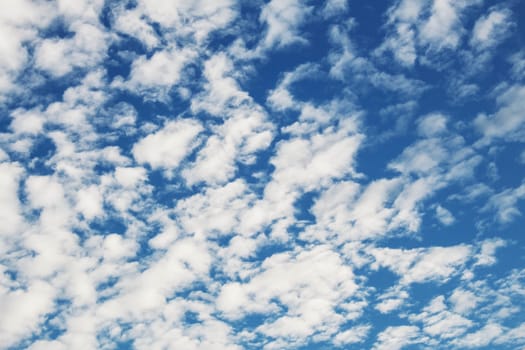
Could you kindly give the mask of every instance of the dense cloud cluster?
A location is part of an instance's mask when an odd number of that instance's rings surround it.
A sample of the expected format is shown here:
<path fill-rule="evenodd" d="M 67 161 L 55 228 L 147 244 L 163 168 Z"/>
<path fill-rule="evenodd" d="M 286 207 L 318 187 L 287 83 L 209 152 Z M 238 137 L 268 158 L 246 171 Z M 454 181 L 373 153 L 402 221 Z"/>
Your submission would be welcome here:
<path fill-rule="evenodd" d="M 525 269 L 522 212 L 525 208 L 525 21 L 525 6 L 518 1 L 460 0 L 394 0 L 380 3 L 351 0 L 128 0 L 0 0 L 0 349 L 60 350 L 65 349 L 388 349 L 515 349 L 525 347 Z"/>

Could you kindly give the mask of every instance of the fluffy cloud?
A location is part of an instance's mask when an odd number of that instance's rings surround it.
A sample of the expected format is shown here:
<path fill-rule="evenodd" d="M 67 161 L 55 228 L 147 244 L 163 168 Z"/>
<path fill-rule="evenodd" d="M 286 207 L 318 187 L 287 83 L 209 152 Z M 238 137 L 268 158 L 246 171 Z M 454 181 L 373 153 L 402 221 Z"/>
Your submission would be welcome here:
<path fill-rule="evenodd" d="M 385 267 L 390 269 L 401 277 L 400 283 L 404 284 L 419 283 L 433 280 L 445 282 L 451 276 L 458 273 L 458 269 L 462 267 L 470 257 L 471 251 L 470 247 L 466 246 L 454 246 L 452 247 L 436 247 L 428 249 L 423 249 L 403 250 L 387 248 L 376 248 L 370 251 L 376 261 L 372 264 L 372 268 L 376 269 L 380 267 Z"/>
<path fill-rule="evenodd" d="M 482 133 L 483 139 L 478 143 L 486 144 L 495 139 L 503 138 L 511 140 L 523 140 L 523 127 L 525 120 L 523 104 L 525 93 L 525 87 L 520 85 L 513 85 L 503 89 L 496 99 L 499 108 L 493 115 L 479 114 L 474 121 L 475 126 Z"/>
<path fill-rule="evenodd" d="M 378 340 L 373 349 L 381 350 L 392 349 L 397 350 L 401 349 L 407 345 L 422 342 L 418 339 L 419 333 L 419 329 L 414 326 L 397 326 L 393 327 L 389 327 L 378 335 Z"/>
<path fill-rule="evenodd" d="M 153 168 L 173 169 L 178 166 L 187 154 L 196 146 L 195 141 L 196 136 L 203 130 L 202 126 L 197 122 L 190 120 L 181 119 L 177 121 L 171 121 L 165 124 L 162 129 L 152 134 L 148 135 L 136 143 L 133 147 L 133 154 L 137 162 L 148 164 Z"/>
<path fill-rule="evenodd" d="M 21 228 L 23 223 L 23 219 L 21 211 L 21 204 L 18 197 L 19 182 L 23 173 L 23 169 L 15 163 L 0 163 L 0 187 L 0 201 L 4 210 L 0 213 L 1 220 L 5 223 L 0 230 L 2 238 L 2 240 L 7 239 L 12 235 L 16 235 Z M 8 247 L 2 246 L 2 251 Z"/>
<path fill-rule="evenodd" d="M 350 266 L 345 266 L 338 255 L 324 245 L 292 255 L 285 253 L 275 255 L 265 260 L 261 266 L 261 270 L 246 282 L 241 284 L 235 282 L 224 285 L 217 300 L 219 309 L 228 317 L 237 319 L 251 313 L 264 313 L 275 312 L 282 308 L 287 312 L 274 320 L 269 320 L 257 327 L 256 331 L 274 338 L 291 339 L 298 344 L 315 332 L 324 337 L 332 335 L 345 318 L 355 318 L 359 313 L 359 307 L 355 309 L 354 302 L 359 300 L 358 287 L 354 281 L 354 275 Z M 350 333 L 339 337 L 337 343 L 350 343 Z M 360 342 L 358 333 L 354 342 Z M 367 332 L 363 328 L 360 333 Z M 340 310 L 336 310 L 336 305 Z"/>
<path fill-rule="evenodd" d="M 306 39 L 300 36 L 300 26 L 311 11 L 311 7 L 304 4 L 296 0 L 291 0 L 279 1 L 273 0 L 264 6 L 261 12 L 260 21 L 265 22 L 267 26 L 266 34 L 263 40 L 263 46 L 270 48 L 274 46 L 279 47 L 283 47 L 295 43 L 305 43 Z"/>
<path fill-rule="evenodd" d="M 362 348 L 381 349 L 426 348 L 452 349 L 488 347 L 519 348 L 525 345 L 523 314 L 525 279 L 519 223 L 523 211 L 524 57 L 516 30 L 522 27 L 519 4 L 511 2 L 494 6 L 481 1 L 399 0 L 389 4 L 340 1 L 178 1 L 142 0 L 116 3 L 101 0 L 35 1 L 0 3 L 0 290 L 0 349 L 108 349 L 126 347 L 141 349 L 232 349 Z"/>
<path fill-rule="evenodd" d="M 512 26 L 512 21 L 510 20 L 511 12 L 507 9 L 498 10 L 494 9 L 489 14 L 478 19 L 474 26 L 471 41 L 471 45 L 481 47 L 483 48 L 492 46 L 497 43 L 507 35 Z"/>

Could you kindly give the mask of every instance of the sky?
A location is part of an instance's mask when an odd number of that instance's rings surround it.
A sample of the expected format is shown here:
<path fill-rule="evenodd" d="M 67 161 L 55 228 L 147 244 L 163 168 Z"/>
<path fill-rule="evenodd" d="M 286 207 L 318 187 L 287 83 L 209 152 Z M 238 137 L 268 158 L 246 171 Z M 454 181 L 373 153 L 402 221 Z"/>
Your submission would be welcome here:
<path fill-rule="evenodd" d="M 107 349 L 184 350 L 299 349 L 525 349 L 525 179 L 525 2 L 518 0 L 391 0 L 385 1 L 321 0 L 5 0 L 0 2 L 0 349 L 61 350 Z"/>

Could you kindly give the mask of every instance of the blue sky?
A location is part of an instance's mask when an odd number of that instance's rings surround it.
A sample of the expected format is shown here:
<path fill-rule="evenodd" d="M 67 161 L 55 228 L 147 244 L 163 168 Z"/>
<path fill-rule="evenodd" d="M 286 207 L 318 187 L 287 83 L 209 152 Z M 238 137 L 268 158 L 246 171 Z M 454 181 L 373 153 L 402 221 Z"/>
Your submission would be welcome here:
<path fill-rule="evenodd" d="M 0 1 L 0 349 L 219 349 L 525 349 L 525 262 L 522 213 L 525 209 L 525 3 L 519 1 L 410 0 L 366 2 L 351 0 L 302 1 L 298 0 L 146 0 L 124 1 L 84 0 Z"/>

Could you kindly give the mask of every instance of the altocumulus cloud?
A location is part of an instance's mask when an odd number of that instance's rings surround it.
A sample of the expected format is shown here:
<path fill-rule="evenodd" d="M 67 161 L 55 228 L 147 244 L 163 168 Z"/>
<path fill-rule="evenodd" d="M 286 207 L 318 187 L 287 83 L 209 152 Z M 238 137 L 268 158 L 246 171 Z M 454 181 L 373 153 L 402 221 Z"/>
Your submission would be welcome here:
<path fill-rule="evenodd" d="M 196 1 L 192 0 L 8 0 L 0 2 L 0 349 L 187 349 L 515 349 L 525 347 L 525 248 L 522 225 L 525 202 L 525 38 L 524 4 L 517 1 L 396 0 L 372 3 L 349 0 Z"/>

